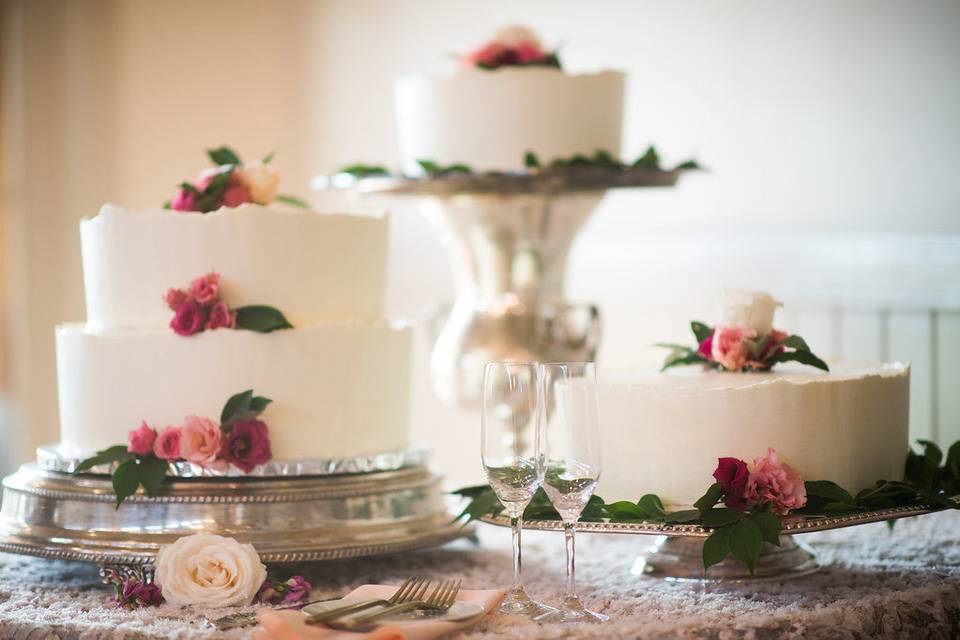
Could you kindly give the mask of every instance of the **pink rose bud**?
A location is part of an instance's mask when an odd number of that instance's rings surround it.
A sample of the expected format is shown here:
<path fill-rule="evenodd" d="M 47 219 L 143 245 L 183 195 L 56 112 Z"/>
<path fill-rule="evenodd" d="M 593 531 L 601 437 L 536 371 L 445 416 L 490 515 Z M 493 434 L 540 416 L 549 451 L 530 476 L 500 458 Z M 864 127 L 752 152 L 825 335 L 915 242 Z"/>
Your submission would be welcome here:
<path fill-rule="evenodd" d="M 177 311 L 181 305 L 189 299 L 189 296 L 187 292 L 181 289 L 173 288 L 169 288 L 164 297 L 164 301 L 171 310 Z"/>
<path fill-rule="evenodd" d="M 233 329 L 236 323 L 236 312 L 230 310 L 226 303 L 221 300 L 217 302 L 211 307 L 206 326 L 206 330 L 213 330 L 222 328 Z"/>
<path fill-rule="evenodd" d="M 713 476 L 723 489 L 723 500 L 725 505 L 731 508 L 743 511 L 747 508 L 748 504 L 745 496 L 749 475 L 747 464 L 742 460 L 730 457 L 718 458 L 718 468 L 714 471 Z"/>
<path fill-rule="evenodd" d="M 516 48 L 516 53 L 518 62 L 523 63 L 532 63 L 542 61 L 546 56 L 538 44 L 533 42 L 525 41 L 519 44 Z"/>
<path fill-rule="evenodd" d="M 165 428 L 158 434 L 153 447 L 153 452 L 156 457 L 165 460 L 178 460 L 181 456 L 181 427 L 170 426 Z"/>
<path fill-rule="evenodd" d="M 203 466 L 212 466 L 216 463 L 221 443 L 221 431 L 220 426 L 208 419 L 195 416 L 188 416 L 181 430 L 179 452 L 181 457 L 190 462 Z"/>
<path fill-rule="evenodd" d="M 715 328 L 711 348 L 712 359 L 720 364 L 729 371 L 739 371 L 747 362 L 749 354 L 746 341 L 757 337 L 755 330 L 732 326 Z"/>
<path fill-rule="evenodd" d="M 746 498 L 752 505 L 770 503 L 774 512 L 783 516 L 793 509 L 803 508 L 807 501 L 804 481 L 798 472 L 788 465 L 780 461 L 777 452 L 769 447 L 766 456 L 754 458 L 754 467 L 749 477 L 745 494 Z"/>
<path fill-rule="evenodd" d="M 246 473 L 252 472 L 256 467 L 269 461 L 272 456 L 270 445 L 268 428 L 266 424 L 257 420 L 241 420 L 233 423 L 221 447 L 220 457 Z"/>
<path fill-rule="evenodd" d="M 190 290 L 190 294 L 197 304 L 203 307 L 207 307 L 213 304 L 219 298 L 220 284 L 220 275 L 214 272 L 212 272 L 204 276 L 194 279 L 191 283 Z"/>
<path fill-rule="evenodd" d="M 199 211 L 197 204 L 197 199 L 195 194 L 185 189 L 181 189 L 171 202 L 170 207 L 172 210 L 184 212 L 194 212 Z"/>
<path fill-rule="evenodd" d="M 128 435 L 128 451 L 140 456 L 147 456 L 152 452 L 155 440 L 157 439 L 157 432 L 146 424 L 145 420 L 138 429 L 130 431 Z"/>
<path fill-rule="evenodd" d="M 187 300 L 178 308 L 174 317 L 171 321 L 170 326 L 178 335 L 185 336 L 190 336 L 202 331 L 205 321 L 205 312 L 192 300 Z"/>

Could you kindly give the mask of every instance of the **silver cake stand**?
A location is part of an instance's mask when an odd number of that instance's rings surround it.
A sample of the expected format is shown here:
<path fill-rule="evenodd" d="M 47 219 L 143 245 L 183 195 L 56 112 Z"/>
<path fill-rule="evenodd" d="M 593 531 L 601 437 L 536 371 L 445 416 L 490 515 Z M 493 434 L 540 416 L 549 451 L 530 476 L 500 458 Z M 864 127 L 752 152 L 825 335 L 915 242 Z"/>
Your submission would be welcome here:
<path fill-rule="evenodd" d="M 266 564 L 333 560 L 399 552 L 444 544 L 469 533 L 451 521 L 439 478 L 421 463 L 409 465 L 407 461 L 420 459 L 415 452 L 352 461 L 366 470 L 362 473 L 323 472 L 323 467 L 336 470 L 351 467 L 346 461 L 302 461 L 298 464 L 289 463 L 285 474 L 254 477 L 189 477 L 189 468 L 167 480 L 164 494 L 152 497 L 137 493 L 117 509 L 109 476 L 99 473 L 71 475 L 68 467 L 77 464 L 48 447 L 39 451 L 38 460 L 3 480 L 3 499 L 0 514 L 0 551 L 66 560 L 94 562 L 102 566 L 149 567 L 161 545 L 172 543 L 179 537 L 200 532 L 220 534 L 253 544 Z M 311 468 L 317 475 L 304 475 L 298 470 Z"/>
<path fill-rule="evenodd" d="M 938 506 L 920 505 L 862 512 L 855 514 L 831 517 L 794 516 L 784 519 L 780 547 L 765 543 L 752 576 L 744 564 L 730 557 L 704 572 L 702 562 L 703 542 L 712 532 L 698 525 L 647 523 L 581 522 L 577 524 L 577 532 L 656 536 L 651 545 L 632 565 L 631 574 L 675 581 L 702 581 L 735 582 L 751 580 L 781 580 L 807 575 L 819 570 L 820 566 L 809 546 L 793 538 L 795 534 L 823 531 L 932 513 L 941 510 Z M 561 521 L 524 520 L 524 529 L 551 531 L 563 531 Z M 510 527 L 509 518 L 501 516 L 480 518 L 484 522 L 505 527 Z"/>

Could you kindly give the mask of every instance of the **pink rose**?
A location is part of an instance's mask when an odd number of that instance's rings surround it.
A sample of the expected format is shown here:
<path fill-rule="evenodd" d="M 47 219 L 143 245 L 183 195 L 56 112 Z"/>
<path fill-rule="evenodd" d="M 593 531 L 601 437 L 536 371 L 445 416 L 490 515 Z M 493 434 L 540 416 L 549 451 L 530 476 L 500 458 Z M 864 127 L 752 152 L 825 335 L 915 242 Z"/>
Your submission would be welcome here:
<path fill-rule="evenodd" d="M 181 189 L 171 202 L 169 207 L 173 210 L 183 212 L 195 212 L 200 210 L 197 207 L 197 199 L 194 193 L 185 189 Z"/>
<path fill-rule="evenodd" d="M 222 328 L 233 329 L 236 323 L 236 312 L 230 310 L 226 303 L 222 301 L 217 301 L 210 310 L 206 326 L 206 330 L 213 330 Z"/>
<path fill-rule="evenodd" d="M 523 63 L 533 63 L 542 61 L 546 56 L 537 42 L 524 41 L 518 44 L 516 48 L 516 54 L 518 62 Z"/>
<path fill-rule="evenodd" d="M 221 431 L 219 425 L 208 419 L 195 416 L 188 416 L 181 430 L 180 441 L 180 457 L 190 462 L 203 466 L 214 466 L 217 460 L 221 443 Z"/>
<path fill-rule="evenodd" d="M 731 508 L 743 511 L 748 505 L 745 496 L 749 475 L 747 464 L 742 460 L 730 457 L 723 457 L 718 459 L 718 466 L 713 475 L 717 482 L 721 484 L 723 491 L 723 500 L 725 505 Z"/>
<path fill-rule="evenodd" d="M 499 66 L 504 55 L 507 51 L 505 47 L 496 42 L 492 42 L 470 52 L 464 59 L 468 66 L 483 65 L 493 67 Z"/>
<path fill-rule="evenodd" d="M 212 272 L 204 276 L 194 279 L 191 283 L 190 290 L 190 294 L 197 304 L 203 307 L 207 307 L 214 303 L 219 297 L 220 285 L 220 275 L 214 272 Z"/>
<path fill-rule="evenodd" d="M 115 595 L 115 599 L 119 608 L 131 609 L 147 606 L 159 606 L 163 601 L 160 587 L 153 583 L 144 583 L 134 578 L 127 578 Z"/>
<path fill-rule="evenodd" d="M 267 425 L 259 420 L 242 420 L 233 423 L 221 447 L 220 456 L 227 462 L 239 468 L 246 473 L 250 473 L 257 466 L 270 460 L 272 456 Z"/>
<path fill-rule="evenodd" d="M 221 200 L 221 206 L 230 207 L 236 207 L 245 203 L 254 202 L 249 188 L 245 184 L 238 182 L 232 180 L 230 185 L 226 189 L 223 194 Z"/>
<path fill-rule="evenodd" d="M 754 467 L 749 477 L 745 494 L 747 500 L 754 504 L 770 503 L 774 512 L 784 516 L 791 510 L 803 507 L 807 501 L 807 497 L 803 480 L 799 473 L 787 464 L 781 462 L 775 450 L 769 447 L 766 456 L 754 458 Z"/>
<path fill-rule="evenodd" d="M 166 460 L 178 460 L 181 456 L 181 430 L 179 427 L 169 426 L 162 430 L 157 436 L 153 446 L 153 452 L 158 458 Z"/>
<path fill-rule="evenodd" d="M 202 331 L 205 321 L 205 312 L 192 300 L 188 300 L 179 306 L 174 317 L 171 321 L 170 326 L 178 335 L 185 336 L 189 336 Z"/>
<path fill-rule="evenodd" d="M 164 301 L 171 310 L 177 311 L 181 305 L 189 299 L 189 295 L 185 290 L 170 287 L 164 296 Z"/>
<path fill-rule="evenodd" d="M 732 327 L 716 327 L 713 337 L 711 348 L 712 359 L 720 364 L 729 371 L 738 371 L 746 364 L 748 357 L 748 348 L 745 341 L 756 338 L 756 332 L 752 329 L 748 329 Z"/>
<path fill-rule="evenodd" d="M 157 439 L 157 432 L 146 424 L 145 420 L 137 430 L 131 430 L 128 434 L 128 451 L 140 456 L 147 456 L 152 452 L 155 440 Z"/>

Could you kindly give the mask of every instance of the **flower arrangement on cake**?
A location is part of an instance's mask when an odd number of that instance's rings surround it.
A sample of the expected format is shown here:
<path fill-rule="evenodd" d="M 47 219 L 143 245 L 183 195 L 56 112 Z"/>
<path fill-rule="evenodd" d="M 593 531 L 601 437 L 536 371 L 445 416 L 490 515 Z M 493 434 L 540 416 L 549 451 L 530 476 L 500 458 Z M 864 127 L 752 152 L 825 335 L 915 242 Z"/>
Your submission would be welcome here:
<path fill-rule="evenodd" d="M 215 472 L 223 472 L 232 465 L 248 475 L 258 466 L 268 462 L 272 457 L 268 425 L 258 418 L 272 401 L 268 398 L 254 395 L 253 389 L 233 395 L 225 404 L 218 423 L 210 419 L 191 415 L 186 417 L 182 425 L 153 428 L 145 421 L 128 433 L 128 444 L 119 444 L 99 451 L 79 464 L 73 473 L 80 473 L 102 465 L 112 465 L 111 479 L 118 507 L 141 487 L 148 496 L 160 494 L 170 463 L 184 461 Z"/>
<path fill-rule="evenodd" d="M 549 51 L 544 48 L 539 38 L 531 29 L 520 26 L 509 26 L 497 31 L 493 39 L 475 48 L 465 55 L 460 57 L 460 65 L 465 68 L 475 68 L 489 71 L 505 67 L 547 67 L 561 69 L 561 64 L 556 51 Z"/>
<path fill-rule="evenodd" d="M 696 320 L 690 324 L 697 343 L 694 347 L 668 343 L 659 343 L 655 346 L 671 349 L 661 370 L 683 365 L 702 365 L 708 368 L 732 372 L 768 371 L 778 363 L 794 361 L 829 372 L 829 366 L 813 353 L 804 339 L 773 328 L 772 324 L 776 309 L 783 305 L 765 292 L 728 291 L 724 293 L 722 319 L 715 328 Z"/>
<path fill-rule="evenodd" d="M 265 305 L 248 305 L 232 309 L 221 297 L 221 279 L 218 273 L 212 272 L 194 279 L 188 288 L 169 288 L 162 298 L 166 304 L 175 314 L 170 323 L 171 329 L 180 336 L 191 336 L 201 332 L 222 329 L 242 329 L 263 333 L 294 328 L 279 309 Z"/>

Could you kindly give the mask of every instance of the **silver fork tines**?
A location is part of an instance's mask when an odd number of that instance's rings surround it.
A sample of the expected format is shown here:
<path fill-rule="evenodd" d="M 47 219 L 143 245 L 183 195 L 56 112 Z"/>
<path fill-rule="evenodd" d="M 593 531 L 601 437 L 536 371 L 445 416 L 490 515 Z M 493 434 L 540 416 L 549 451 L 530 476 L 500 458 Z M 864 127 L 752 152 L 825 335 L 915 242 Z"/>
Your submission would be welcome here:
<path fill-rule="evenodd" d="M 376 606 L 387 606 L 404 603 L 412 600 L 420 585 L 425 582 L 429 585 L 428 581 L 424 577 L 411 576 L 405 580 L 389 599 L 370 599 L 346 605 L 308 616 L 306 624 L 327 624 L 339 618 L 357 613 Z"/>
<path fill-rule="evenodd" d="M 395 614 L 416 609 L 426 609 L 436 611 L 446 611 L 454 604 L 463 580 L 448 580 L 440 582 L 427 599 L 423 599 L 429 588 L 429 581 L 418 590 L 419 597 L 409 601 L 385 608 L 379 611 L 357 617 L 345 622 L 344 627 L 353 629 L 366 626 L 375 621 Z"/>

